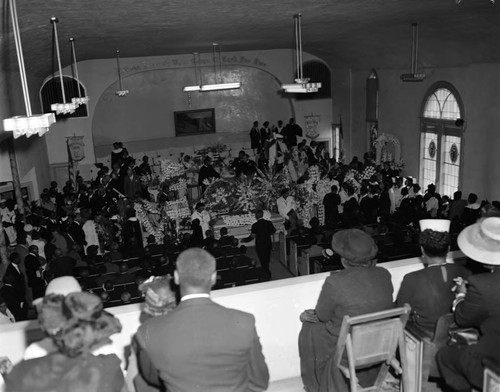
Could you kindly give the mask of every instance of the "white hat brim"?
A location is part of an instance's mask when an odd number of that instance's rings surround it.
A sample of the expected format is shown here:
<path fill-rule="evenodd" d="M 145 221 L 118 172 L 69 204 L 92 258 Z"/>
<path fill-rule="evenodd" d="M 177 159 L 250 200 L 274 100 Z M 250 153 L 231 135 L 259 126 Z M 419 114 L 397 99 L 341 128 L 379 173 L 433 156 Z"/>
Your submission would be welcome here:
<path fill-rule="evenodd" d="M 495 241 L 484 236 L 481 229 L 481 222 L 478 222 L 463 229 L 461 233 L 459 234 L 457 242 L 460 249 L 466 256 L 480 263 L 491 265 L 500 265 L 500 241 Z"/>

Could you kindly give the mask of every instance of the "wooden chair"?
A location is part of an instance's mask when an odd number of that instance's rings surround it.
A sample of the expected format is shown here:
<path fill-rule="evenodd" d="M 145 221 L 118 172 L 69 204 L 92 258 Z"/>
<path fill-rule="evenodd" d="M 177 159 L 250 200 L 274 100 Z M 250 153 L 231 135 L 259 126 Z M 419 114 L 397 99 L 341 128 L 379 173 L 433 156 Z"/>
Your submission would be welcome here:
<path fill-rule="evenodd" d="M 405 332 L 407 343 L 412 342 L 406 346 L 407 358 L 415 367 L 414 371 L 411 376 L 411 383 L 415 385 L 415 392 L 425 389 L 429 377 L 441 377 L 437 365 L 435 358 L 438 350 L 446 345 L 448 338 L 448 333 L 451 325 L 454 321 L 454 317 L 453 313 L 447 313 L 438 319 L 433 337 L 428 336 L 421 330 L 412 324 L 408 324 Z"/>
<path fill-rule="evenodd" d="M 352 317 L 345 315 L 341 328 L 334 358 L 334 363 L 350 381 L 351 392 L 362 391 L 379 391 L 390 367 L 394 368 L 397 373 L 402 375 L 403 391 L 410 392 L 407 374 L 404 330 L 411 308 L 406 303 L 403 307 Z M 366 388 L 359 387 L 356 375 L 356 370 L 373 366 L 378 364 L 382 365 L 374 385 Z M 400 361 L 395 357 L 399 347 Z M 346 354 L 347 360 L 347 367 L 344 359 Z"/>

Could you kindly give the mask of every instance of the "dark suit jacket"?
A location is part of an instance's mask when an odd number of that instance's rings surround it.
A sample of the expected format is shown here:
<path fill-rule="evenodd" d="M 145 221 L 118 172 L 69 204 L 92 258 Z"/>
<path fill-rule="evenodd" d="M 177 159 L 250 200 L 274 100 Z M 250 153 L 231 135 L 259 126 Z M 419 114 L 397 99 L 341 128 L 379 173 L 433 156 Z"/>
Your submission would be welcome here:
<path fill-rule="evenodd" d="M 21 302 L 26 302 L 25 298 L 20 296 L 14 287 L 15 286 L 5 285 L 0 289 L 0 293 L 6 302 L 8 308 L 12 313 L 17 321 L 23 320 L 25 315 L 21 306 Z"/>
<path fill-rule="evenodd" d="M 255 235 L 255 243 L 256 247 L 267 247 L 272 248 L 272 242 L 271 235 L 275 233 L 276 229 L 272 223 L 273 222 L 260 218 L 257 222 L 253 224 L 251 229 L 251 233 Z"/>
<path fill-rule="evenodd" d="M 500 363 L 500 268 L 497 267 L 493 273 L 487 273 L 469 276 L 468 282 L 466 298 L 456 306 L 455 313 L 455 320 L 459 326 L 468 327 L 478 327 L 482 334 L 477 344 L 469 347 L 478 353 L 482 358 L 489 357 L 493 359 L 496 363 Z"/>
<path fill-rule="evenodd" d="M 156 384 L 162 383 L 169 392 L 224 391 L 261 391 L 267 389 L 269 378 L 268 371 L 256 331 L 254 316 L 243 312 L 223 307 L 206 298 L 194 298 L 182 302 L 167 315 L 150 319 L 139 328 L 136 337 L 138 344 L 138 362 L 141 373 L 148 382 Z"/>
<path fill-rule="evenodd" d="M 432 266 L 405 275 L 400 288 L 397 299 L 397 306 L 402 306 L 407 302 L 411 307 L 411 313 L 410 322 L 416 325 L 430 336 L 433 336 L 436 324 L 439 317 L 450 312 L 455 295 L 451 290 L 455 285 L 453 279 L 459 276 L 465 279 L 470 275 L 469 271 L 463 267 L 455 264 L 447 264 L 443 267 L 437 266 Z M 446 270 L 445 274 L 442 269 Z M 444 279 L 446 275 L 446 282 Z"/>
<path fill-rule="evenodd" d="M 75 221 L 70 225 L 68 229 L 68 233 L 71 237 L 74 242 L 80 245 L 83 249 L 86 243 L 85 238 L 85 232 L 84 232 L 81 224 Z"/>
<path fill-rule="evenodd" d="M 207 166 L 206 165 L 202 165 L 199 171 L 198 180 L 198 185 L 203 185 L 203 181 L 208 178 L 218 178 L 221 176 L 220 175 L 211 165 Z"/>
<path fill-rule="evenodd" d="M 15 279 L 13 286 L 20 297 L 24 299 L 25 298 L 26 284 L 25 276 L 21 273 L 19 273 L 15 267 L 10 263 L 9 264 L 6 269 L 5 275 L 11 274 Z"/>

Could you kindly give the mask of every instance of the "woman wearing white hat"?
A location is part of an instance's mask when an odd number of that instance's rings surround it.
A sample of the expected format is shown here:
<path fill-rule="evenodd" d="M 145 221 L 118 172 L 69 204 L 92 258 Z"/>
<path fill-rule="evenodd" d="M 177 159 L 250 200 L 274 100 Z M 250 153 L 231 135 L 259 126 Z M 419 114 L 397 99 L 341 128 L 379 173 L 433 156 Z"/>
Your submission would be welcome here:
<path fill-rule="evenodd" d="M 440 350 L 436 357 L 440 372 L 446 383 L 456 391 L 469 391 L 473 388 L 482 390 L 483 385 L 484 360 L 486 359 L 496 364 L 497 370 L 500 365 L 500 218 L 492 217 L 483 219 L 472 225 L 465 228 L 458 237 L 458 244 L 463 253 L 468 257 L 485 265 L 491 272 L 469 276 L 468 282 L 462 279 L 457 279 L 456 298 L 453 305 L 456 323 L 463 327 L 476 327 L 480 330 L 481 335 L 477 343 L 469 346 L 455 347 L 445 347 Z"/>

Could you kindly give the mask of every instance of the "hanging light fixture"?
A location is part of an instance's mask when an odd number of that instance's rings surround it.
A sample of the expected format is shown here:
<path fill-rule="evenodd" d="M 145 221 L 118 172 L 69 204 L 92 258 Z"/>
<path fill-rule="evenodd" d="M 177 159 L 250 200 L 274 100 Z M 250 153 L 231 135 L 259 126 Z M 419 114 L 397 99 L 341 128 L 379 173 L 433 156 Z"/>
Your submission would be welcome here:
<path fill-rule="evenodd" d="M 77 107 L 81 105 L 87 105 L 89 100 L 89 96 L 82 97 L 81 88 L 81 86 L 79 80 L 78 72 L 76 55 L 75 48 L 75 40 L 72 36 L 69 40 L 71 45 L 72 52 L 73 68 L 74 76 L 76 80 L 78 87 L 78 97 L 76 97 L 72 98 L 72 103 L 76 104 Z"/>
<path fill-rule="evenodd" d="M 212 43 L 213 53 L 214 77 L 214 81 L 215 81 L 220 83 L 201 85 L 200 90 L 203 92 L 208 91 L 212 91 L 234 89 L 238 89 L 242 86 L 240 82 L 232 82 L 224 83 L 222 77 L 222 66 L 221 45 L 217 43 Z"/>
<path fill-rule="evenodd" d="M 412 23 L 412 37 L 411 60 L 411 64 L 410 73 L 400 75 L 400 77 L 403 82 L 419 82 L 423 81 L 426 77 L 426 73 L 418 73 L 418 23 Z"/>
<path fill-rule="evenodd" d="M 117 95 L 120 97 L 124 97 L 128 95 L 129 91 L 130 90 L 124 90 L 123 85 L 121 74 L 120 63 L 120 52 L 117 48 L 116 53 L 117 67 L 119 80 L 120 90 L 118 91 L 116 91 L 116 96 Z"/>
<path fill-rule="evenodd" d="M 78 105 L 72 102 L 68 104 L 66 101 L 64 85 L 62 70 L 60 52 L 58 40 L 57 26 L 58 20 L 56 17 L 51 17 L 50 21 L 53 27 L 54 41 L 58 63 L 60 84 L 61 85 L 62 103 L 55 103 L 51 105 L 51 110 L 56 112 L 56 114 L 72 114 L 76 109 Z"/>
<path fill-rule="evenodd" d="M 26 116 L 16 116 L 9 118 L 3 120 L 3 125 L 4 131 L 13 132 L 13 137 L 17 138 L 23 135 L 29 136 L 36 134 L 40 136 L 47 132 L 52 124 L 56 122 L 54 113 L 50 113 L 35 115 L 32 114 L 30 100 L 23 54 L 15 0 L 9 0 L 9 4 L 12 21 L 18 64 L 20 73 L 22 90 L 26 109 Z"/>
<path fill-rule="evenodd" d="M 193 60 L 195 76 L 195 85 L 187 86 L 183 87 L 183 92 L 191 92 L 200 91 L 201 87 L 201 71 L 200 74 L 200 81 L 199 83 L 198 76 L 199 71 L 198 68 L 197 63 L 199 63 L 199 53 L 194 51 L 193 56 Z"/>
<path fill-rule="evenodd" d="M 321 82 L 313 83 L 315 82 L 309 82 L 310 78 L 304 78 L 303 73 L 303 65 L 302 44 L 301 21 L 301 14 L 299 13 L 294 16 L 294 30 L 295 34 L 296 54 L 296 59 L 297 77 L 294 84 L 282 84 L 282 88 L 285 93 L 311 93 L 318 92 L 319 88 L 321 88 Z"/>

